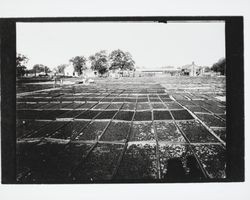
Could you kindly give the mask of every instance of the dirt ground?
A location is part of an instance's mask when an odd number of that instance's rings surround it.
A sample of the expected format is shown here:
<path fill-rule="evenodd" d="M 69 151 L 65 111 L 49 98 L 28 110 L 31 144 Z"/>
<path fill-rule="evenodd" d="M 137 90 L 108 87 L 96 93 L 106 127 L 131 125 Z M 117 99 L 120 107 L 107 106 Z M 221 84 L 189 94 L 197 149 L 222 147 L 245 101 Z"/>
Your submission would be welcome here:
<path fill-rule="evenodd" d="M 160 76 L 156 77 L 144 77 L 113 79 L 109 78 L 99 78 L 91 85 L 75 84 L 66 79 L 64 85 L 55 85 L 51 83 L 27 84 L 17 85 L 17 117 L 16 121 L 17 151 L 17 181 L 21 183 L 64 183 L 114 182 L 132 182 L 155 181 L 172 182 L 214 180 L 226 178 L 226 96 L 225 92 L 226 88 L 225 77 L 174 77 Z"/>

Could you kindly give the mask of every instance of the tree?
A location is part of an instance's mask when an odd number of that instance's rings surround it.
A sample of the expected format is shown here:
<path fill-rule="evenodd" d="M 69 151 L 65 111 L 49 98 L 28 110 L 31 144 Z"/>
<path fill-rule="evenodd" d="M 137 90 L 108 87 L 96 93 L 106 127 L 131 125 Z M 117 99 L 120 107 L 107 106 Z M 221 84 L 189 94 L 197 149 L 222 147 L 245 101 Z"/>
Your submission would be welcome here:
<path fill-rule="evenodd" d="M 126 54 L 125 59 L 125 63 L 124 68 L 127 69 L 131 70 L 135 70 L 134 64 L 135 66 L 135 62 L 132 57 L 132 56 L 129 52 L 125 52 L 125 56 Z"/>
<path fill-rule="evenodd" d="M 45 74 L 46 75 L 51 72 L 50 68 L 42 64 L 35 64 L 32 69 L 31 71 L 30 69 L 30 73 L 35 73 L 35 77 L 37 73 L 39 73 L 44 72 Z"/>
<path fill-rule="evenodd" d="M 62 65 L 57 66 L 56 72 L 61 74 L 65 74 L 65 68 L 69 65 L 65 64 L 60 64 Z"/>
<path fill-rule="evenodd" d="M 84 72 L 82 71 L 87 69 L 86 64 L 86 58 L 83 56 L 75 56 L 77 57 L 73 57 L 71 60 L 70 58 L 70 62 L 72 62 L 74 69 L 74 71 L 78 73 L 78 75 L 80 75 Z"/>
<path fill-rule="evenodd" d="M 225 75 L 226 71 L 226 59 L 224 58 L 219 59 L 216 63 L 215 62 L 211 68 L 211 70 L 215 71 L 216 72 L 220 72 L 221 75 Z"/>
<path fill-rule="evenodd" d="M 16 58 L 16 73 L 18 77 L 24 76 L 26 72 L 26 65 L 28 61 L 28 58 L 25 56 L 21 54 L 18 54 Z"/>
<path fill-rule="evenodd" d="M 34 74 L 35 72 L 35 77 L 37 73 L 45 72 L 46 74 L 45 68 L 47 67 L 42 64 L 35 64 L 33 67 L 32 71 L 33 71 Z"/>
<path fill-rule="evenodd" d="M 52 72 L 49 67 L 45 66 L 44 69 L 44 71 L 46 75 L 51 72 Z"/>
<path fill-rule="evenodd" d="M 206 67 L 208 66 L 204 67 L 204 72 L 208 72 L 211 71 L 210 67 Z"/>
<path fill-rule="evenodd" d="M 128 52 L 123 52 L 123 51 L 119 49 L 117 50 L 112 51 L 110 55 L 109 54 L 110 64 L 110 68 L 111 70 L 115 69 L 126 70 L 134 70 L 134 65 L 135 63 L 133 59 L 132 58 L 131 54 Z"/>
<path fill-rule="evenodd" d="M 89 59 L 91 62 L 91 69 L 94 70 L 98 71 L 98 73 L 102 75 L 103 74 L 107 72 L 108 70 L 108 59 L 106 51 L 102 50 L 103 51 L 98 52 L 93 55 L 90 56 Z"/>

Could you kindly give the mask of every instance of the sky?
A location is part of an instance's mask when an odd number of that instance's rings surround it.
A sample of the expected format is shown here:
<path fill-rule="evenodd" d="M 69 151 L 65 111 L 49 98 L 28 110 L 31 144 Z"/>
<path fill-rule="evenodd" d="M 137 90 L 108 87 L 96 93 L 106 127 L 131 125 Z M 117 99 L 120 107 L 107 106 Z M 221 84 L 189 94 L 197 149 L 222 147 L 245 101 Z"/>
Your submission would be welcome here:
<path fill-rule="evenodd" d="M 178 67 L 195 62 L 195 64 L 203 66 L 210 66 L 221 58 L 225 56 L 225 22 L 172 22 L 164 23 L 142 22 L 93 22 L 49 23 L 17 23 L 17 52 L 26 55 L 29 59 L 27 65 L 28 69 L 32 68 L 34 64 L 43 64 L 52 69 L 61 64 L 68 64 L 71 57 L 84 55 L 86 58 L 98 51 L 105 50 L 109 53 L 113 50 L 120 49 L 131 53 L 136 65 L 141 68 L 150 69 L 158 69 L 164 66 L 173 66 Z"/>

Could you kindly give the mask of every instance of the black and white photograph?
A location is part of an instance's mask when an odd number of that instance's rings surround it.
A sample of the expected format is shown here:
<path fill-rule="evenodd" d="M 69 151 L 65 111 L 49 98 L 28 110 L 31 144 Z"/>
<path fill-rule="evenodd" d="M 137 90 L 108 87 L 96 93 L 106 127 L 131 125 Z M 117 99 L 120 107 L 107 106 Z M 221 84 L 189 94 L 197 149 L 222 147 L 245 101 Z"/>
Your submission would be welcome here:
<path fill-rule="evenodd" d="M 17 183 L 76 182 L 114 181 L 137 182 L 155 180 L 171 182 L 226 178 L 226 91 L 225 25 L 224 21 L 212 22 L 169 22 L 165 23 L 153 22 L 48 23 L 17 23 L 16 29 L 17 37 L 16 44 L 17 48 L 16 117 L 16 135 L 17 139 L 16 154 Z"/>
<path fill-rule="evenodd" d="M 1 180 L 3 184 L 12 184 L 30 187 L 38 185 L 95 186 L 109 185 L 115 187 L 119 185 L 136 187 L 141 184 L 167 187 L 178 186 L 182 184 L 189 186 L 195 184 L 199 187 L 203 184 L 231 184 L 231 182 L 245 182 L 244 86 L 243 17 L 239 16 L 117 16 L 82 16 L 76 17 L 18 17 L 0 18 L 1 114 Z"/>
<path fill-rule="evenodd" d="M 167 21 L 64 22 L 16 23 L 16 165 L 16 183 L 81 183 L 104 182 L 184 182 L 217 180 L 222 181 L 227 178 L 226 169 L 227 165 L 226 152 L 228 147 L 226 141 L 227 136 L 226 121 L 226 86 L 225 21 L 190 21 Z"/>

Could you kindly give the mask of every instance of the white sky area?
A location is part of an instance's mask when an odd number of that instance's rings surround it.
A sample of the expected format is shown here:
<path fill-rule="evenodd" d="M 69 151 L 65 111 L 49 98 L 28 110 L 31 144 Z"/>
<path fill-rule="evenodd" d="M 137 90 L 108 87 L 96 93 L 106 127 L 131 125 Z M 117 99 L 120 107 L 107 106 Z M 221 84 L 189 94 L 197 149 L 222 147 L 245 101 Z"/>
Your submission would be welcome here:
<path fill-rule="evenodd" d="M 43 64 L 52 69 L 61 64 L 68 64 L 71 57 L 84 55 L 87 58 L 96 52 L 102 50 L 106 50 L 109 54 L 112 50 L 119 49 L 130 52 L 137 65 L 135 66 L 143 67 L 147 69 L 158 69 L 164 66 L 172 66 L 179 67 L 194 62 L 198 65 L 205 66 L 210 66 L 221 58 L 225 56 L 225 22 L 179 22 L 160 23 L 142 22 L 95 22 L 97 23 L 84 22 L 62 23 L 17 23 L 17 52 L 25 55 L 30 59 L 26 66 L 30 69 L 35 64 Z"/>

